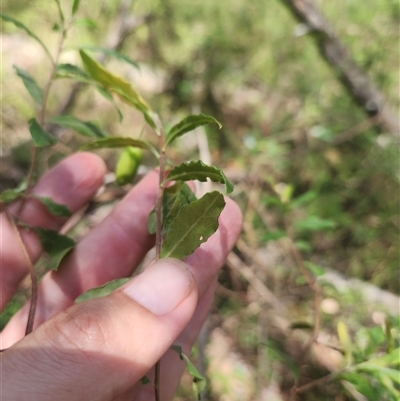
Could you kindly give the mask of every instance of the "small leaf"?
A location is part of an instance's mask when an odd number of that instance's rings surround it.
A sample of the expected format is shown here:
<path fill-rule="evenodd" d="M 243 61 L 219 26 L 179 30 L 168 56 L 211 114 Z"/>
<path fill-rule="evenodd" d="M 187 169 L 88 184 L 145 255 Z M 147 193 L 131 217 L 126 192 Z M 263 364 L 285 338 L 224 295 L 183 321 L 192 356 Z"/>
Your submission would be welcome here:
<path fill-rule="evenodd" d="M 136 175 L 142 160 L 142 156 L 143 152 L 140 148 L 134 147 L 129 146 L 129 147 L 124 148 L 118 160 L 115 171 L 116 180 L 119 185 L 124 185 L 132 182 Z"/>
<path fill-rule="evenodd" d="M 100 139 L 89 143 L 84 145 L 81 149 L 84 150 L 91 150 L 105 148 L 116 148 L 130 146 L 136 147 L 148 150 L 157 156 L 158 156 L 158 153 L 154 146 L 148 142 L 128 137 L 110 137 L 108 138 Z"/>
<path fill-rule="evenodd" d="M 64 26 L 64 16 L 59 0 L 55 0 L 55 1 L 57 5 L 58 10 L 60 18 L 61 25 Z"/>
<path fill-rule="evenodd" d="M 175 184 L 165 189 L 163 193 L 162 219 L 163 233 L 164 235 L 168 231 L 172 222 L 182 207 L 187 205 L 197 199 L 195 195 L 192 191 L 187 184 L 181 181 L 177 181 Z M 148 229 L 150 234 L 156 234 L 156 214 L 154 209 L 149 216 L 148 225 Z"/>
<path fill-rule="evenodd" d="M 61 64 L 57 65 L 55 77 L 58 78 L 72 78 L 78 81 L 88 83 L 93 83 L 93 82 L 87 74 L 83 70 L 76 66 L 68 63 L 64 64 Z"/>
<path fill-rule="evenodd" d="M 53 61 L 53 59 L 49 51 L 42 41 L 29 29 L 23 24 L 17 20 L 9 16 L 0 13 L 0 19 L 1 17 L 4 21 L 13 23 L 17 28 L 24 30 L 27 34 L 38 42 L 52 61 Z"/>
<path fill-rule="evenodd" d="M 152 383 L 150 379 L 146 376 L 144 376 L 140 379 L 140 383 L 143 385 L 147 385 L 146 384 Z"/>
<path fill-rule="evenodd" d="M 29 122 L 29 128 L 32 138 L 34 142 L 37 147 L 43 147 L 50 146 L 56 143 L 57 143 L 57 139 L 48 132 L 44 130 L 35 118 L 32 118 Z"/>
<path fill-rule="evenodd" d="M 208 177 L 211 181 L 216 182 L 224 183 L 226 187 L 226 191 L 228 194 L 232 192 L 235 186 L 228 180 L 223 171 L 216 167 L 207 165 L 200 161 L 185 162 L 180 165 L 173 168 L 168 175 L 166 181 L 174 181 L 178 180 L 182 181 L 197 180 L 204 182 L 206 182 Z"/>
<path fill-rule="evenodd" d="M 157 117 L 155 113 L 151 110 L 144 100 L 134 89 L 130 83 L 111 73 L 96 61 L 90 57 L 82 50 L 80 50 L 80 55 L 85 69 L 91 78 L 103 86 L 108 91 L 116 93 L 121 100 L 142 112 L 146 120 L 152 128 L 158 132 Z"/>
<path fill-rule="evenodd" d="M 117 112 L 119 117 L 119 121 L 122 122 L 123 120 L 123 115 L 120 109 L 114 100 L 113 96 L 103 88 L 98 86 L 96 88 L 101 95 L 110 102 L 112 103 L 112 104 L 115 108 Z"/>
<path fill-rule="evenodd" d="M 268 231 L 264 233 L 263 232 L 262 239 L 265 242 L 271 241 L 275 241 L 282 238 L 286 236 L 286 232 L 282 230 L 277 230 L 275 231 Z"/>
<path fill-rule="evenodd" d="M 62 204 L 59 204 L 55 202 L 50 198 L 48 197 L 34 196 L 34 198 L 40 201 L 46 208 L 49 212 L 55 216 L 70 217 L 72 214 L 71 210 L 66 206 Z"/>
<path fill-rule="evenodd" d="M 103 53 L 104 55 L 115 58 L 119 60 L 125 61 L 127 63 L 135 67 L 135 68 L 139 68 L 138 64 L 136 63 L 128 57 L 115 50 L 100 47 L 92 46 L 80 46 L 81 49 L 85 49 L 90 51 Z"/>
<path fill-rule="evenodd" d="M 78 26 L 84 26 L 95 29 L 99 29 L 99 25 L 96 22 L 89 18 L 80 18 L 73 21 L 73 25 Z"/>
<path fill-rule="evenodd" d="M 189 374 L 193 377 L 193 386 L 194 390 L 198 396 L 199 397 L 201 392 L 205 389 L 206 385 L 206 379 L 200 374 L 196 368 L 192 363 L 189 358 L 183 352 L 181 347 L 176 345 L 171 345 L 171 349 L 175 351 L 179 354 L 180 359 L 184 361 L 185 363 L 186 369 Z"/>
<path fill-rule="evenodd" d="M 53 270 L 57 270 L 62 260 L 66 255 L 75 245 L 75 241 L 70 238 L 66 236 L 62 235 L 55 231 L 36 227 L 34 230 L 38 236 L 44 249 L 52 259 L 49 264 L 49 268 Z"/>
<path fill-rule="evenodd" d="M 306 231 L 319 231 L 324 230 L 331 229 L 336 227 L 336 223 L 334 221 L 327 219 L 323 219 L 317 216 L 310 216 L 302 220 L 295 222 L 294 225 L 296 229 Z"/>
<path fill-rule="evenodd" d="M 102 132 L 97 126 L 92 123 L 83 121 L 77 118 L 70 115 L 62 115 L 60 116 L 56 116 L 51 119 L 49 123 L 55 124 L 72 129 L 81 134 L 85 136 L 92 137 L 100 137 L 108 136 Z"/>
<path fill-rule="evenodd" d="M 169 230 L 166 235 L 165 239 L 163 243 L 160 256 L 163 257 L 173 257 L 181 259 L 189 255 L 210 237 L 218 229 L 218 218 L 225 205 L 225 201 L 223 195 L 217 191 L 213 191 L 204 195 L 203 197 L 181 208 L 177 215 L 172 222 Z"/>
<path fill-rule="evenodd" d="M 325 270 L 321 267 L 313 263 L 308 261 L 304 261 L 304 265 L 308 268 L 315 277 L 319 277 L 325 274 Z"/>
<path fill-rule="evenodd" d="M 166 146 L 177 138 L 191 131 L 200 126 L 210 123 L 215 123 L 221 128 L 222 126 L 216 119 L 207 115 L 202 114 L 198 115 L 191 115 L 182 120 L 182 121 L 171 128 L 166 137 Z"/>
<path fill-rule="evenodd" d="M 130 278 L 120 278 L 108 282 L 101 286 L 94 288 L 88 290 L 81 294 L 76 298 L 75 303 L 83 302 L 90 299 L 97 298 L 105 296 L 109 294 L 130 280 Z"/>
<path fill-rule="evenodd" d="M 7 189 L 1 193 L 0 196 L 0 202 L 3 203 L 9 203 L 15 200 L 21 196 L 22 196 L 23 193 L 25 189 Z"/>
<path fill-rule="evenodd" d="M 75 15 L 78 10 L 80 2 L 80 0 L 75 0 L 73 1 L 72 10 L 72 15 Z"/>
<path fill-rule="evenodd" d="M 15 71 L 16 69 L 17 74 L 22 80 L 24 85 L 32 97 L 37 103 L 41 104 L 43 97 L 43 92 L 36 82 L 29 74 L 29 73 L 22 69 L 21 69 L 14 65 Z"/>
<path fill-rule="evenodd" d="M 352 345 L 348 329 L 345 323 L 341 321 L 339 321 L 337 325 L 337 330 L 339 338 L 340 341 L 344 349 L 344 351 L 346 359 L 348 365 L 351 365 L 352 359 Z"/>

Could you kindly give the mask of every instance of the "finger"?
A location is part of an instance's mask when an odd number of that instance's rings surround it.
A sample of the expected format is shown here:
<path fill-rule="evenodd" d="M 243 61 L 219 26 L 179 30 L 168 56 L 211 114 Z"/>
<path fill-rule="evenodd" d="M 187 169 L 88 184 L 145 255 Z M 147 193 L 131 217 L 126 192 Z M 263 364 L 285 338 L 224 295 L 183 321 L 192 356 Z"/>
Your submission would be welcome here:
<path fill-rule="evenodd" d="M 102 184 L 105 171 L 104 162 L 98 157 L 89 153 L 78 153 L 65 159 L 42 177 L 32 190 L 32 194 L 51 198 L 56 202 L 68 206 L 73 213 L 87 203 Z M 28 269 L 27 261 L 24 257 L 19 241 L 6 215 L 3 212 L 0 216 L 0 230 L 2 234 L 0 251 L 2 263 L 1 269 L 0 298 L 0 310 L 2 310 L 8 300 L 12 297 L 19 283 L 27 273 Z M 52 216 L 40 202 L 34 199 L 29 199 L 25 204 L 21 214 L 21 221 L 29 225 L 57 230 L 67 220 L 64 218 Z M 21 230 L 20 233 L 33 263 L 37 261 L 42 251 L 42 248 L 36 234 L 30 231 Z M 16 213 L 20 203 L 16 203 L 10 207 L 10 213 Z"/>
<path fill-rule="evenodd" d="M 217 284 L 216 279 L 206 291 L 200 300 L 193 316 L 189 323 L 173 344 L 182 347 L 182 351 L 189 356 L 192 348 L 209 313 Z M 161 360 L 161 379 L 160 388 L 162 401 L 172 400 L 175 393 L 179 385 L 183 372 L 185 368 L 185 364 L 174 350 L 169 349 Z M 148 401 L 154 399 L 154 387 L 150 384 L 143 385 L 139 382 L 125 395 L 112 401 Z M 154 383 L 154 367 L 145 375 Z"/>
<path fill-rule="evenodd" d="M 54 399 L 54 394 L 57 394 L 57 400 L 79 401 L 84 400 L 101 401 L 112 400 L 127 392 L 134 381 L 138 381 L 165 352 L 191 319 L 197 304 L 197 286 L 194 278 L 184 263 L 176 260 L 164 259 L 151 266 L 120 289 L 108 296 L 76 305 L 57 315 L 11 348 L 2 354 L 2 399 L 6 401 L 25 399 L 45 401 Z"/>
<path fill-rule="evenodd" d="M 140 181 L 100 224 L 79 242 L 73 251 L 68 255 L 59 268 L 57 272 L 51 272 L 45 275 L 39 286 L 38 302 L 35 320 L 35 328 L 54 315 L 72 305 L 78 295 L 91 288 L 96 287 L 117 278 L 130 276 L 134 270 L 154 243 L 154 237 L 148 234 L 147 223 L 148 215 L 154 206 L 158 187 L 158 175 L 154 170 Z M 11 320 L 2 333 L 3 346 L 7 348 L 23 337 L 30 305 L 25 305 Z"/>

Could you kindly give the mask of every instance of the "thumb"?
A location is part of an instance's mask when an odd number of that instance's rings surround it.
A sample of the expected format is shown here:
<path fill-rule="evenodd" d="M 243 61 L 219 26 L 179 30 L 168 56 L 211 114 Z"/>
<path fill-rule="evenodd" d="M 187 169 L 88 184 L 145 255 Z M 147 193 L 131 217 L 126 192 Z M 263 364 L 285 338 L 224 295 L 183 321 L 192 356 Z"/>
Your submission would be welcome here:
<path fill-rule="evenodd" d="M 192 316 L 197 304 L 197 283 L 184 262 L 173 259 L 162 259 L 149 267 L 122 287 L 106 297 L 95 299 L 76 305 L 58 314 L 2 354 L 2 401 L 33 400 L 53 400 L 56 393 L 58 400 L 76 401 L 81 400 L 111 400 L 125 393 L 160 359 L 187 324 Z"/>

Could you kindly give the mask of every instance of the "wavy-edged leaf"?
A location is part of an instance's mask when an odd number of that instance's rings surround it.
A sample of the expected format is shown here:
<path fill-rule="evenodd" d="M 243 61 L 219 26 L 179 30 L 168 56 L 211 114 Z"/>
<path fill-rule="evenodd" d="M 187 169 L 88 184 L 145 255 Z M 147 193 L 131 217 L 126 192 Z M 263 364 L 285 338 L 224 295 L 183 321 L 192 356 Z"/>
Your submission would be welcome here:
<path fill-rule="evenodd" d="M 0 19 L 1 17 L 4 21 L 13 23 L 16 27 L 23 30 L 31 37 L 37 41 L 44 50 L 45 52 L 53 62 L 53 59 L 48 49 L 47 48 L 38 36 L 37 36 L 28 28 L 22 23 L 19 21 L 7 15 L 0 13 Z"/>
<path fill-rule="evenodd" d="M 40 201 L 52 215 L 57 216 L 66 217 L 70 217 L 72 214 L 71 210 L 65 205 L 57 203 L 52 199 L 48 197 L 36 196 L 34 196 L 34 198 Z"/>
<path fill-rule="evenodd" d="M 138 64 L 131 59 L 125 55 L 115 50 L 100 47 L 92 46 L 80 46 L 81 49 L 88 50 L 94 52 L 99 52 L 105 55 L 125 62 L 133 66 L 138 69 L 140 69 L 139 68 Z"/>
<path fill-rule="evenodd" d="M 75 0 L 73 1 L 72 10 L 72 15 L 75 15 L 78 10 L 80 2 L 80 0 Z"/>
<path fill-rule="evenodd" d="M 204 182 L 209 178 L 211 181 L 225 184 L 227 194 L 232 193 L 234 186 L 227 178 L 221 169 L 217 168 L 217 167 L 204 164 L 200 159 L 199 161 L 195 161 L 185 162 L 180 165 L 173 168 L 167 177 L 167 181 L 173 181 L 178 180 L 182 181 L 197 180 Z"/>
<path fill-rule="evenodd" d="M 53 270 L 57 270 L 62 260 L 70 250 L 74 248 L 76 242 L 68 236 L 62 235 L 55 231 L 36 227 L 34 230 L 38 236 L 43 247 L 43 248 L 52 259 L 49 264 L 48 267 Z"/>
<path fill-rule="evenodd" d="M 65 64 L 61 64 L 57 65 L 56 69 L 55 78 L 72 78 L 78 81 L 88 83 L 93 83 L 93 82 L 84 70 L 72 64 L 66 63 Z"/>
<path fill-rule="evenodd" d="M 161 214 L 162 218 L 163 234 L 164 234 L 168 231 L 173 220 L 182 207 L 187 205 L 197 199 L 195 195 L 186 183 L 178 180 L 175 184 L 165 189 L 163 193 L 162 213 Z M 148 230 L 150 234 L 156 234 L 156 213 L 154 209 L 149 215 L 148 226 Z"/>
<path fill-rule="evenodd" d="M 93 123 L 83 121 L 73 116 L 69 115 L 59 115 L 61 116 L 56 116 L 52 118 L 49 122 L 50 123 L 58 125 L 75 130 L 77 132 L 85 136 L 97 138 L 103 138 L 108 136 L 100 128 Z"/>
<path fill-rule="evenodd" d="M 80 55 L 85 69 L 91 78 L 103 86 L 108 91 L 114 92 L 123 101 L 141 111 L 149 125 L 157 132 L 159 131 L 158 127 L 156 114 L 152 111 L 144 100 L 132 86 L 130 83 L 106 70 L 103 66 L 93 59 L 85 52 L 83 50 L 79 50 Z"/>
<path fill-rule="evenodd" d="M 210 237 L 218 229 L 218 218 L 225 205 L 225 201 L 223 196 L 220 192 L 214 191 L 204 195 L 203 197 L 181 208 L 172 222 L 163 242 L 160 257 L 173 257 L 181 259 L 189 255 Z"/>
<path fill-rule="evenodd" d="M 43 129 L 36 119 L 37 118 L 33 118 L 29 120 L 29 128 L 32 138 L 34 142 L 37 147 L 44 147 L 54 145 L 58 140 L 48 132 Z"/>
<path fill-rule="evenodd" d="M 172 344 L 171 349 L 175 351 L 179 354 L 180 359 L 184 361 L 185 363 L 186 369 L 188 373 L 192 376 L 193 380 L 193 388 L 197 395 L 198 397 L 205 388 L 206 384 L 206 380 L 198 371 L 189 358 L 186 354 L 183 353 L 181 346 L 173 345 Z"/>
<path fill-rule="evenodd" d="M 75 303 L 83 302 L 90 299 L 102 297 L 107 295 L 123 285 L 131 279 L 129 278 L 120 278 L 108 282 L 103 285 L 102 286 L 90 289 L 81 294 L 76 298 Z"/>
<path fill-rule="evenodd" d="M 22 79 L 24 85 L 31 96 L 37 103 L 41 104 L 42 102 L 43 96 L 43 92 L 42 90 L 32 76 L 26 71 L 14 65 L 14 67 L 18 76 Z"/>
<path fill-rule="evenodd" d="M 92 150 L 104 148 L 116 148 L 130 146 L 142 148 L 150 151 L 158 157 L 158 153 L 154 146 L 148 142 L 141 140 L 128 137 L 107 137 L 109 138 L 100 139 L 89 143 L 84 145 L 81 149 L 84 150 Z"/>
<path fill-rule="evenodd" d="M 222 126 L 216 119 L 210 116 L 202 114 L 197 115 L 191 115 L 185 118 L 179 123 L 172 127 L 166 136 L 166 146 L 177 138 L 191 131 L 200 126 L 205 125 L 209 123 L 215 123 L 221 128 Z"/>

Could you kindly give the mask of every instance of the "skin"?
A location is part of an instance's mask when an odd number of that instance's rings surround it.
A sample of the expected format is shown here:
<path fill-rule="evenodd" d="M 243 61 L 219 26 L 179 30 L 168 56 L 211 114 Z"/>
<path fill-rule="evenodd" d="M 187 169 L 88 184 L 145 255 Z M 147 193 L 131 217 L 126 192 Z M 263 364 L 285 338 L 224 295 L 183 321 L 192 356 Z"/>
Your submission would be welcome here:
<path fill-rule="evenodd" d="M 138 381 L 145 375 L 152 379 L 155 363 L 161 358 L 161 393 L 163 401 L 171 400 L 178 386 L 184 367 L 177 354 L 168 348 L 173 344 L 181 345 L 185 353 L 190 352 L 209 310 L 214 294 L 218 272 L 240 234 L 242 218 L 239 208 L 229 198 L 220 218 L 220 227 L 210 239 L 182 262 L 174 259 L 166 259 L 151 265 L 124 286 L 105 297 L 74 304 L 75 298 L 84 291 L 114 279 L 131 275 L 153 244 L 155 238 L 147 233 L 147 217 L 155 202 L 158 179 L 157 173 L 151 172 L 138 183 L 104 220 L 79 242 L 76 247 L 65 259 L 57 272 L 48 272 L 40 282 L 38 304 L 34 331 L 24 338 L 28 309 L 28 304 L 14 316 L 1 334 L 0 347 L 8 349 L 1 354 L 1 401 L 38 400 L 63 400 L 146 401 L 154 399 L 154 388 L 150 385 L 141 385 Z M 37 195 L 48 196 L 76 211 L 87 203 L 101 185 L 106 170 L 102 160 L 91 153 L 77 153 L 63 161 L 40 179 L 33 191 Z M 14 294 L 28 270 L 20 245 L 7 217 L 3 213 L 0 217 L 0 306 L 2 310 Z M 29 200 L 22 211 L 21 220 L 28 224 L 53 229 L 59 229 L 66 220 L 50 215 L 41 204 L 34 200 Z M 33 262 L 39 259 L 42 249 L 35 233 L 22 230 L 21 235 Z M 18 207 L 16 203 L 9 210 L 15 213 Z"/>

